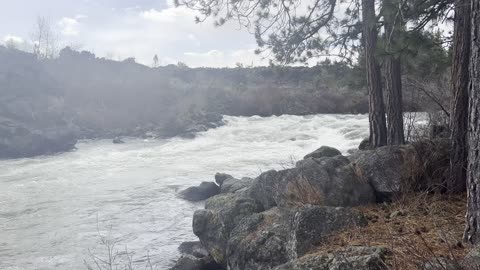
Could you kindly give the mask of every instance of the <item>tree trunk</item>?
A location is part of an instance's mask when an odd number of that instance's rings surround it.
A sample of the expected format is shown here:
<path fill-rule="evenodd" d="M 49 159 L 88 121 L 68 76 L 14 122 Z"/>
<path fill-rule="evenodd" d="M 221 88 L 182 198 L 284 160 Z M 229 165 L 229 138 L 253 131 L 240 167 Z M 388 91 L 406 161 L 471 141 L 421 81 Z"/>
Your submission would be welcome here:
<path fill-rule="evenodd" d="M 464 236 L 464 240 L 473 244 L 478 244 L 480 239 L 480 0 L 471 0 L 471 48 L 470 71 L 470 84 L 469 93 L 470 97 L 469 106 L 469 115 L 468 122 L 469 126 L 468 137 L 469 148 L 468 153 L 467 182 L 467 204 L 466 227 Z"/>
<path fill-rule="evenodd" d="M 464 0 L 457 0 L 455 4 L 454 38 L 453 51 L 452 76 L 451 85 L 453 93 L 453 97 L 451 105 L 451 114 L 450 121 L 452 150 L 450 160 L 450 176 L 447 183 L 447 192 L 452 193 L 456 193 L 463 192 L 466 187 L 466 174 L 467 154 L 468 144 L 467 146 L 468 111 L 468 97 L 469 73 L 471 25 L 470 14 L 471 10 L 469 2 Z"/>
<path fill-rule="evenodd" d="M 369 111 L 370 143 L 372 147 L 379 147 L 387 144 L 385 112 L 381 82 L 381 75 L 379 66 L 376 59 L 377 37 L 375 6 L 375 0 L 362 0 L 363 35 L 363 39 L 365 51 L 365 56 L 367 79 L 367 83 L 369 98 Z"/>
<path fill-rule="evenodd" d="M 387 143 L 390 145 L 397 145 L 404 144 L 404 133 L 402 91 L 401 66 L 400 53 L 398 43 L 399 35 L 403 28 L 403 21 L 400 14 L 398 1 L 394 0 L 384 0 L 384 11 L 385 40 L 386 48 L 385 69 L 385 79 L 387 103 Z"/>

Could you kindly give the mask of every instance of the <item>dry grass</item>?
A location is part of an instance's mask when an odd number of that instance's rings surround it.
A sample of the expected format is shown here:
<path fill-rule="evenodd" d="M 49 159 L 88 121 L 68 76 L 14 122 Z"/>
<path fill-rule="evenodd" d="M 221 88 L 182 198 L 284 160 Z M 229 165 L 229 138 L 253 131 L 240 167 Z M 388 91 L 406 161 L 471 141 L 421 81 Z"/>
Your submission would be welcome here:
<path fill-rule="evenodd" d="M 366 246 L 386 246 L 390 251 L 386 259 L 386 263 L 390 269 L 421 269 L 420 266 L 426 263 L 436 263 L 444 258 L 459 263 L 468 250 L 461 242 L 464 226 L 464 218 L 466 207 L 466 195 L 451 196 L 424 194 L 410 194 L 390 204 L 380 204 L 356 208 L 363 212 L 369 221 L 369 225 L 363 228 L 353 228 L 331 236 L 326 242 L 314 249 L 313 253 L 324 253 L 337 251 L 347 246 L 357 245 Z"/>

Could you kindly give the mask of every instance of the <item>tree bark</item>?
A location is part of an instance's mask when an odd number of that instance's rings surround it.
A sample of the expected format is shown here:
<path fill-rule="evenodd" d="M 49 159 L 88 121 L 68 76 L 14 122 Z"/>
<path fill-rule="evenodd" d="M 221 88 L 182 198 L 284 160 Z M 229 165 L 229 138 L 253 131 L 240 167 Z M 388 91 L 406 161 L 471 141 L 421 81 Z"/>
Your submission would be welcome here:
<path fill-rule="evenodd" d="M 384 0 L 384 16 L 385 42 L 386 46 L 385 69 L 385 80 L 387 103 L 387 144 L 392 145 L 397 145 L 404 144 L 404 134 L 403 111 L 402 92 L 401 69 L 401 62 L 398 41 L 400 33 L 403 28 L 403 21 L 399 9 L 399 2 L 396 0 Z"/>
<path fill-rule="evenodd" d="M 469 149 L 468 154 L 467 181 L 467 207 L 466 224 L 464 240 L 473 244 L 478 244 L 480 239 L 480 0 L 471 0 L 471 48 L 470 71 L 470 86 L 469 91 L 470 99 L 469 103 L 468 120 L 469 127 L 468 136 Z"/>
<path fill-rule="evenodd" d="M 455 4 L 454 37 L 453 52 L 452 75 L 451 85 L 453 93 L 450 122 L 452 150 L 450 160 L 450 176 L 447 182 L 447 192 L 452 193 L 456 193 L 463 192 L 466 187 L 466 176 L 467 154 L 468 145 L 467 144 L 468 112 L 468 97 L 469 75 L 471 25 L 470 14 L 471 10 L 470 3 L 464 0 L 457 0 Z"/>
<path fill-rule="evenodd" d="M 381 82 L 381 75 L 379 66 L 376 58 L 377 40 L 377 36 L 375 8 L 375 0 L 362 0 L 363 35 L 363 38 L 365 54 L 368 92 L 369 96 L 369 113 L 370 143 L 372 147 L 378 147 L 386 145 L 387 141 L 385 112 Z"/>

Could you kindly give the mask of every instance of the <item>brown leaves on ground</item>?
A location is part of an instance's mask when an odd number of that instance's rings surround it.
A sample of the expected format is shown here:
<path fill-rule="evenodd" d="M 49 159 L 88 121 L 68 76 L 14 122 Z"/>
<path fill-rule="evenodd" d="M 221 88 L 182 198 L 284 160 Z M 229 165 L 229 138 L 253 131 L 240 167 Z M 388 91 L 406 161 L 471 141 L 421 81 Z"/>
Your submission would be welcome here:
<path fill-rule="evenodd" d="M 436 263 L 445 259 L 453 260 L 459 263 L 468 251 L 462 242 L 462 238 L 465 222 L 464 217 L 466 209 L 466 195 L 447 196 L 443 195 L 419 194 L 411 194 L 389 204 L 380 204 L 356 208 L 363 212 L 369 221 L 369 225 L 362 228 L 352 228 L 333 235 L 320 246 L 316 247 L 312 253 L 324 253 L 337 251 L 347 246 L 383 246 L 388 248 L 390 252 L 386 259 L 386 263 L 390 269 L 419 269 L 426 263 Z"/>

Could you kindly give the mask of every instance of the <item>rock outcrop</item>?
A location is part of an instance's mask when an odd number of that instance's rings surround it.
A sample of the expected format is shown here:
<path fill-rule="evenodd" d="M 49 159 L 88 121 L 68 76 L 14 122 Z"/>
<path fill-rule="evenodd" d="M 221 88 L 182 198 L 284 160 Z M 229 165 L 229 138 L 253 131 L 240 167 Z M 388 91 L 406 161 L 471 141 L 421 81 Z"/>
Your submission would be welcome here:
<path fill-rule="evenodd" d="M 0 119 L 0 159 L 13 158 L 30 157 L 40 155 L 51 154 L 68 151 L 74 149 L 77 140 L 73 129 L 67 126 L 44 129 L 35 129 L 14 121 L 5 119 Z"/>
<path fill-rule="evenodd" d="M 207 200 L 205 204 L 205 209 L 196 211 L 193 218 L 193 231 L 199 238 L 202 245 L 211 257 L 220 265 L 226 269 L 235 270 L 285 270 L 289 269 L 348 270 L 360 269 L 369 270 L 385 269 L 383 262 L 386 250 L 380 247 L 348 247 L 344 250 L 327 253 L 317 253 L 315 247 L 322 244 L 332 233 L 351 227 L 367 226 L 367 220 L 361 213 L 351 207 L 375 203 L 380 199 L 390 198 L 412 187 L 421 187 L 418 183 L 429 177 L 431 167 L 430 162 L 444 162 L 448 157 L 448 149 L 443 142 L 421 142 L 409 145 L 381 147 L 374 150 L 359 151 L 348 157 L 336 155 L 317 157 L 312 156 L 298 162 L 295 168 L 278 171 L 268 171 L 253 179 L 246 178 L 237 179 L 225 174 L 216 174 L 216 180 L 220 187 L 221 193 Z"/>
<path fill-rule="evenodd" d="M 348 159 L 343 156 L 337 156 L 333 157 L 311 158 L 297 162 L 296 168 L 280 171 L 269 171 L 257 177 L 250 189 L 251 196 L 261 202 L 266 209 L 276 206 L 289 207 L 307 204 L 335 206 L 354 206 L 371 203 L 375 201 L 374 191 L 370 184 L 357 177 Z"/>
<path fill-rule="evenodd" d="M 367 224 L 366 220 L 360 213 L 348 208 L 314 206 L 308 205 L 297 209 L 279 208 L 273 208 L 267 211 L 251 215 L 239 222 L 231 233 L 227 245 L 227 260 L 226 264 L 229 269 L 259 270 L 272 268 L 304 255 L 313 247 L 327 238 L 332 232 L 354 226 L 363 226 Z"/>
<path fill-rule="evenodd" d="M 179 196 L 184 199 L 190 201 L 201 201 L 209 198 L 220 193 L 220 187 L 214 183 L 212 182 L 203 182 L 198 186 L 193 186 L 179 192 Z"/>
<path fill-rule="evenodd" d="M 193 217 L 193 233 L 198 236 L 202 244 L 213 258 L 221 265 L 226 265 L 227 258 L 226 254 L 228 243 L 231 233 L 240 222 L 243 219 L 264 210 L 262 206 L 253 199 L 246 196 L 242 193 L 226 193 L 213 197 L 206 201 L 205 210 L 196 210 Z"/>
<path fill-rule="evenodd" d="M 436 140 L 434 141 L 422 141 L 404 145 L 390 146 L 386 146 L 371 150 L 359 151 L 349 156 L 350 164 L 359 180 L 368 183 L 372 186 L 379 201 L 389 200 L 394 196 L 408 190 L 429 190 L 442 185 L 442 181 L 445 177 L 445 169 L 448 168 L 449 158 L 449 145 L 447 140 Z M 438 182 L 430 182 L 433 178 Z"/>

